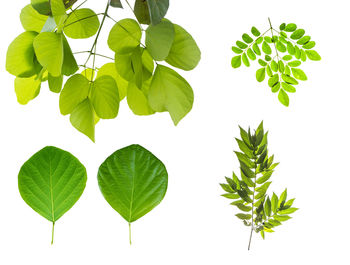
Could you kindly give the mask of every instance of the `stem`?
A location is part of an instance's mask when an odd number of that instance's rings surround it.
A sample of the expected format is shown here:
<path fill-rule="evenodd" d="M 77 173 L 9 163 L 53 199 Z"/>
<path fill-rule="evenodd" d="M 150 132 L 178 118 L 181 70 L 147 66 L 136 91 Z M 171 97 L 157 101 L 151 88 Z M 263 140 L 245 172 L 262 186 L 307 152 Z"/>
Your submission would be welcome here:
<path fill-rule="evenodd" d="M 97 14 L 85 17 L 77 20 L 69 24 L 64 26 L 64 28 L 68 27 L 74 24 L 87 19 L 97 16 L 102 15 L 104 15 L 104 13 L 101 13 Z"/>
<path fill-rule="evenodd" d="M 271 33 L 272 37 L 272 41 L 274 38 L 274 37 L 272 25 L 270 18 L 268 18 L 268 19 L 270 26 Z M 279 61 L 279 57 L 278 50 L 277 50 L 275 41 L 273 41 L 274 45 L 277 56 L 278 61 Z"/>
<path fill-rule="evenodd" d="M 52 236 L 51 245 L 53 245 L 54 241 L 54 230 L 55 222 L 53 222 L 52 229 Z"/>
<path fill-rule="evenodd" d="M 251 216 L 252 214 L 251 227 L 250 237 L 249 239 L 248 250 L 249 252 L 252 238 L 252 236 L 254 228 L 254 208 L 255 192 L 256 188 L 257 172 L 256 174 L 257 162 L 256 164 L 257 159 L 255 155 L 255 149 L 253 153 L 254 155 L 254 169 L 255 167 L 254 173 L 255 177 L 254 182 L 254 187 L 253 196 L 252 205 L 252 209 Z"/>
<path fill-rule="evenodd" d="M 130 245 L 132 245 L 131 232 L 131 223 L 129 223 L 129 239 Z"/>
<path fill-rule="evenodd" d="M 129 7 L 132 11 L 134 14 L 134 11 L 132 7 L 128 1 L 129 0 L 126 0 L 126 2 Z"/>

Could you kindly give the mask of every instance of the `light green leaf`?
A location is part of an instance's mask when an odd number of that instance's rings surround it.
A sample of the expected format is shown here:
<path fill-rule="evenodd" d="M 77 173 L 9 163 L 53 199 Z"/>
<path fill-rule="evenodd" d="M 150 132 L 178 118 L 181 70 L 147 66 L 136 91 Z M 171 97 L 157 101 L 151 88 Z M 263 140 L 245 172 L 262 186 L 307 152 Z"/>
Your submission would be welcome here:
<path fill-rule="evenodd" d="M 232 51 L 236 53 L 237 54 L 242 54 L 243 52 L 243 50 L 234 46 L 232 46 Z"/>
<path fill-rule="evenodd" d="M 257 183 L 257 184 L 261 184 L 264 183 L 269 179 L 270 179 L 271 175 L 272 175 L 273 171 L 268 171 L 266 172 L 262 175 L 262 176 L 258 178 Z"/>
<path fill-rule="evenodd" d="M 93 107 L 89 99 L 87 97 L 86 99 L 77 105 L 74 109 L 70 116 L 70 121 L 73 126 L 80 132 L 84 134 L 90 138 L 94 143 L 95 141 L 95 133 L 96 115 L 94 111 Z"/>
<path fill-rule="evenodd" d="M 305 34 L 305 30 L 303 29 L 298 29 L 292 33 L 290 37 L 291 39 L 295 40 L 299 39 Z"/>
<path fill-rule="evenodd" d="M 296 91 L 295 87 L 294 87 L 291 85 L 284 82 L 281 83 L 283 89 L 287 92 L 291 93 L 295 93 Z"/>
<path fill-rule="evenodd" d="M 287 51 L 287 49 L 285 45 L 280 41 L 279 40 L 276 44 L 276 46 L 277 50 L 283 53 Z"/>
<path fill-rule="evenodd" d="M 310 60 L 317 61 L 321 60 L 321 56 L 314 50 L 306 50 L 305 52 L 307 56 Z"/>
<path fill-rule="evenodd" d="M 306 81 L 307 79 L 307 77 L 303 70 L 296 68 L 292 68 L 291 70 L 294 77 L 299 80 Z"/>
<path fill-rule="evenodd" d="M 94 81 L 92 85 L 91 96 L 91 101 L 97 116 L 103 119 L 112 119 L 117 117 L 119 109 L 119 102 L 120 102 L 117 84 L 116 83 L 113 77 L 106 75 L 99 77 Z"/>
<path fill-rule="evenodd" d="M 260 82 L 264 81 L 265 77 L 265 68 L 261 68 L 257 70 L 256 75 L 256 79 L 259 83 Z"/>
<path fill-rule="evenodd" d="M 175 34 L 175 38 L 172 46 L 168 56 L 166 59 L 167 63 L 175 67 L 188 71 L 194 69 L 198 64 L 201 58 L 201 52 L 195 41 L 191 35 L 184 29 L 181 26 L 174 24 Z"/>
<path fill-rule="evenodd" d="M 145 41 L 147 49 L 155 61 L 162 61 L 166 59 L 169 54 L 171 48 L 174 41 L 175 36 L 175 32 L 174 25 L 168 20 L 164 19 L 156 25 L 151 25 L 147 28 L 146 33 L 146 39 Z"/>
<path fill-rule="evenodd" d="M 279 211 L 278 213 L 282 215 L 291 214 L 298 210 L 298 208 L 290 207 L 290 208 L 283 210 Z"/>
<path fill-rule="evenodd" d="M 249 44 L 253 42 L 253 40 L 249 35 L 245 33 L 245 34 L 242 35 L 242 38 L 244 41 L 245 42 L 248 44 Z"/>
<path fill-rule="evenodd" d="M 283 80 L 287 83 L 294 85 L 297 85 L 298 83 L 298 81 L 292 77 L 284 74 L 281 75 Z"/>
<path fill-rule="evenodd" d="M 239 68 L 241 66 L 242 60 L 242 56 L 240 55 L 233 57 L 231 61 L 231 64 L 233 68 Z"/>
<path fill-rule="evenodd" d="M 251 32 L 255 37 L 259 37 L 261 33 L 260 32 L 257 28 L 253 26 L 251 30 Z"/>
<path fill-rule="evenodd" d="M 291 219 L 291 217 L 287 215 L 274 215 L 274 219 L 281 222 L 286 221 L 290 219 Z"/>
<path fill-rule="evenodd" d="M 46 21 L 41 31 L 42 32 L 52 32 L 54 31 L 56 27 L 56 23 L 53 17 L 51 16 L 49 16 Z"/>
<path fill-rule="evenodd" d="M 42 29 L 45 24 L 48 17 L 40 14 L 29 4 L 22 9 L 20 16 L 21 23 L 23 27 L 26 31 L 34 31 L 40 33 Z"/>
<path fill-rule="evenodd" d="M 242 62 L 243 62 L 245 66 L 249 67 L 250 65 L 250 63 L 246 53 L 243 53 L 242 56 Z"/>
<path fill-rule="evenodd" d="M 193 92 L 191 87 L 186 80 L 173 70 L 165 66 L 158 65 L 155 71 L 153 79 L 150 88 L 148 97 L 151 108 L 158 112 L 168 111 L 175 125 L 177 125 L 182 118 L 186 116 L 186 115 L 192 108 L 194 97 Z"/>
<path fill-rule="evenodd" d="M 83 9 L 78 9 L 71 13 L 69 15 L 64 25 L 64 33 L 69 37 L 75 39 L 79 39 L 88 38 L 96 34 L 99 28 L 100 24 L 99 20 L 96 14 L 93 10 L 86 8 L 81 8 Z"/>
<path fill-rule="evenodd" d="M 288 23 L 290 24 L 287 24 L 284 30 L 284 31 L 288 32 L 292 32 L 296 30 L 297 28 L 296 24 L 292 23 Z"/>
<path fill-rule="evenodd" d="M 306 49 L 310 49 L 314 48 L 316 44 L 315 41 L 309 41 L 309 42 L 303 45 L 302 48 Z"/>
<path fill-rule="evenodd" d="M 142 33 L 139 24 L 135 20 L 131 19 L 123 19 L 116 23 L 111 30 L 109 36 L 108 40 L 108 44 L 111 50 L 112 50 L 118 54 L 127 54 L 133 52 L 134 49 L 140 45 Z"/>
<path fill-rule="evenodd" d="M 251 219 L 251 215 L 249 214 L 237 213 L 239 214 L 236 214 L 237 217 L 242 220 L 250 220 Z"/>
<path fill-rule="evenodd" d="M 161 22 L 161 21 L 165 16 L 169 7 L 169 0 L 148 0 L 145 2 L 147 2 L 149 9 L 150 19 L 152 24 L 155 25 Z"/>
<path fill-rule="evenodd" d="M 289 97 L 287 93 L 282 89 L 279 90 L 278 98 L 281 103 L 285 106 L 288 107 L 289 105 Z"/>
<path fill-rule="evenodd" d="M 47 68 L 48 72 L 53 76 L 60 76 L 62 68 L 63 60 L 63 47 L 62 34 L 51 32 L 44 32 L 36 36 L 33 43 L 35 53 L 39 62 L 43 67 Z"/>
<path fill-rule="evenodd" d="M 68 16 L 66 13 L 66 9 L 64 4 L 62 0 L 50 0 L 52 15 L 54 18 L 57 26 L 57 30 L 59 34 L 62 30 L 63 25 L 64 27 L 64 23 Z"/>
<path fill-rule="evenodd" d="M 269 197 L 267 197 L 267 198 L 264 205 L 264 211 L 267 216 L 271 216 L 271 201 Z"/>
<path fill-rule="evenodd" d="M 287 198 L 287 189 L 285 189 L 282 193 L 279 199 L 278 203 L 278 207 L 283 207 L 284 204 Z"/>
<path fill-rule="evenodd" d="M 134 12 L 136 17 L 140 24 L 145 24 L 149 25 L 151 23 L 149 10 L 148 6 L 147 1 L 141 0 L 136 0 L 135 3 L 134 8 Z"/>
<path fill-rule="evenodd" d="M 63 51 L 64 55 L 62 67 L 62 74 L 66 76 L 70 76 L 77 72 L 79 69 L 79 68 L 76 61 L 68 42 L 64 35 L 62 35 L 63 47 Z"/>
<path fill-rule="evenodd" d="M 66 115 L 72 113 L 76 106 L 82 102 L 88 97 L 90 85 L 89 80 L 82 75 L 80 74 L 76 74 L 68 79 L 64 86 L 62 91 L 60 95 L 59 104 L 60 110 L 62 115 Z"/>
<path fill-rule="evenodd" d="M 239 41 L 236 41 L 236 45 L 240 48 L 243 49 L 245 49 L 249 46 L 243 42 Z"/>
<path fill-rule="evenodd" d="M 148 94 L 148 90 L 151 82 L 151 78 L 149 81 L 144 82 L 142 89 L 139 89 L 135 84 L 131 83 L 130 82 L 127 91 L 127 100 L 129 107 L 133 112 L 136 115 L 151 115 L 155 113 L 155 111 L 150 107 L 147 96 Z"/>
<path fill-rule="evenodd" d="M 33 77 L 25 78 L 21 78 L 17 77 L 15 80 L 15 90 L 18 102 L 23 105 L 27 104 L 29 101 L 33 99 L 39 94 L 41 85 L 41 80 L 36 77 L 38 76 L 31 76 Z"/>
<path fill-rule="evenodd" d="M 103 196 L 113 209 L 119 213 L 129 224 L 139 219 L 154 209 L 163 199 L 166 193 L 168 184 L 168 174 L 164 165 L 159 159 L 146 149 L 138 145 L 132 145 L 117 151 L 107 158 L 101 165 L 98 171 L 98 183 Z"/>
<path fill-rule="evenodd" d="M 35 10 L 39 13 L 43 15 L 49 15 L 51 12 L 51 8 L 49 0 L 31 0 L 31 4 Z"/>
<path fill-rule="evenodd" d="M 254 52 L 256 53 L 254 54 L 261 55 L 261 52 L 259 47 L 257 43 L 254 43 L 252 47 Z"/>
<path fill-rule="evenodd" d="M 271 199 L 271 208 L 273 213 L 276 213 L 277 212 L 278 204 L 278 198 L 276 194 L 274 192 L 273 195 Z"/>
<path fill-rule="evenodd" d="M 288 62 L 288 65 L 291 67 L 297 67 L 301 65 L 301 62 L 298 60 L 293 60 L 295 61 Z"/>
<path fill-rule="evenodd" d="M 15 39 L 9 46 L 7 51 L 6 62 L 6 69 L 9 73 L 18 77 L 30 77 L 37 73 L 37 68 L 35 64 L 35 57 L 33 45 L 34 40 L 38 34 L 35 32 L 25 32 L 16 37 Z"/>
<path fill-rule="evenodd" d="M 264 41 L 262 45 L 262 49 L 264 53 L 270 55 L 272 52 L 272 50 L 269 44 L 265 41 Z"/>
<path fill-rule="evenodd" d="M 113 77 L 116 83 L 118 88 L 118 92 L 120 100 L 124 99 L 127 93 L 128 83 L 127 81 L 123 79 L 117 71 L 114 63 L 107 63 L 100 68 L 97 73 L 97 77 L 95 78 L 98 78 L 105 75 Z"/>
<path fill-rule="evenodd" d="M 62 75 L 58 77 L 54 77 L 50 74 L 48 74 L 48 82 L 50 91 L 54 92 L 55 93 L 60 93 L 61 89 L 62 89 L 63 81 L 63 77 Z"/>
<path fill-rule="evenodd" d="M 22 166 L 18 176 L 18 185 L 21 196 L 26 203 L 35 211 L 54 224 L 79 200 L 85 188 L 87 179 L 87 175 L 85 167 L 81 164 L 79 160 L 71 154 L 55 147 L 45 147 L 34 155 L 27 161 Z"/>

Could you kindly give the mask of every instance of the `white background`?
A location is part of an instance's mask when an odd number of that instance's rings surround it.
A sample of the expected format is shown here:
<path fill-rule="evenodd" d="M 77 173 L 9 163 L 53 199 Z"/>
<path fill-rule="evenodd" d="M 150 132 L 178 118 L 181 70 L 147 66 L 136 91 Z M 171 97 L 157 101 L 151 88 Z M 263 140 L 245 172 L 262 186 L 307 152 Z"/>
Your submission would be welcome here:
<path fill-rule="evenodd" d="M 42 88 L 40 95 L 26 106 L 17 104 L 13 86 L 14 78 L 4 70 L 7 46 L 22 30 L 19 18 L 20 9 L 30 0 L 17 0 L 2 2 L 0 55 L 1 67 L 0 109 L 1 117 L 0 144 L 0 264 L 171 264 L 290 264 L 348 264 L 349 212 L 349 152 L 350 148 L 349 117 L 349 33 L 349 15 L 345 0 L 321 1 L 260 1 L 208 1 L 172 0 L 167 17 L 174 22 L 184 26 L 196 39 L 202 51 L 202 62 L 193 72 L 181 72 L 192 85 L 195 95 L 194 109 L 174 128 L 168 113 L 145 117 L 133 116 L 124 100 L 117 119 L 97 124 L 96 145 L 70 125 L 68 117 L 59 115 L 58 95 L 49 92 L 46 83 Z M 287 186 L 289 198 L 296 197 L 295 205 L 301 209 L 294 214 L 294 218 L 277 228 L 275 234 L 267 234 L 265 242 L 255 233 L 251 251 L 247 251 L 249 231 L 234 215 L 237 211 L 221 194 L 219 183 L 239 166 L 232 152 L 237 148 L 233 138 L 239 136 L 238 125 L 255 128 L 262 119 L 269 132 L 269 150 L 281 164 L 277 167 L 270 190 L 279 193 Z M 262 31 L 268 28 L 268 15 L 276 28 L 283 22 L 294 22 L 305 29 L 317 43 L 316 49 L 322 56 L 322 62 L 307 61 L 302 67 L 310 79 L 297 87 L 297 93 L 291 96 L 290 108 L 283 107 L 265 83 L 255 81 L 256 63 L 248 69 L 244 66 L 235 70 L 230 66 L 232 44 L 254 25 Z M 128 225 L 104 200 L 97 186 L 97 168 L 115 150 L 134 143 L 141 144 L 161 159 L 167 167 L 169 175 L 169 187 L 165 199 L 157 208 L 133 224 L 133 246 L 128 245 Z M 88 168 L 88 180 L 86 190 L 77 204 L 56 223 L 55 245 L 51 246 L 51 224 L 28 207 L 21 198 L 17 186 L 17 174 L 22 164 L 33 154 L 47 145 L 53 145 L 71 152 Z M 88 42 L 69 40 L 75 51 L 88 49 L 92 43 L 92 37 Z M 106 1 L 90 0 L 85 7 L 92 7 L 98 12 L 104 11 Z M 110 13 L 116 20 L 132 15 L 125 4 L 126 10 L 114 9 Z M 106 45 L 106 34 L 103 34 L 98 45 L 98 52 L 112 56 Z M 109 20 L 103 32 L 108 32 L 112 25 Z"/>

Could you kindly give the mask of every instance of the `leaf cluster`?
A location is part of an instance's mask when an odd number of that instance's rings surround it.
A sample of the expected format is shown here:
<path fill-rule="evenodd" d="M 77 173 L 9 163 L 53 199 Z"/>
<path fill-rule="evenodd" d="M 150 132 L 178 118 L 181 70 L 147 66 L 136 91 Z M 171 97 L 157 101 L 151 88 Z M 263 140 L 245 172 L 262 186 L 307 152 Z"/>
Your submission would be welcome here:
<path fill-rule="evenodd" d="M 261 67 L 256 72 L 256 81 L 263 82 L 266 78 L 273 93 L 278 93 L 278 99 L 284 106 L 289 106 L 289 97 L 288 93 L 292 93 L 296 92 L 295 86 L 299 84 L 299 81 L 306 81 L 307 77 L 305 73 L 299 66 L 308 59 L 313 61 L 317 61 L 321 60 L 321 56 L 313 49 L 316 45 L 315 41 L 311 40 L 310 36 L 305 34 L 305 30 L 301 28 L 297 28 L 297 25 L 293 23 L 288 24 L 284 23 L 280 25 L 279 30 L 274 29 L 270 22 L 270 27 L 262 34 L 256 27 L 252 27 L 251 34 L 245 33 L 242 36 L 242 41 L 238 40 L 232 49 L 237 55 L 233 57 L 231 63 L 233 68 L 239 68 L 243 64 L 249 68 L 251 62 L 257 60 Z"/>
<path fill-rule="evenodd" d="M 133 11 L 137 20 L 128 18 L 116 21 L 107 14 L 110 7 L 124 8 L 119 0 L 109 0 L 105 12 L 97 14 L 91 9 L 81 7 L 85 2 L 72 9 L 77 0 L 34 0 L 22 9 L 20 17 L 25 32 L 19 35 L 9 46 L 7 53 L 6 68 L 8 72 L 15 76 L 15 90 L 19 104 L 26 104 L 38 96 L 43 82 L 47 81 L 51 92 L 60 93 L 60 111 L 62 115 L 70 115 L 70 122 L 76 129 L 95 141 L 95 125 L 102 119 L 113 119 L 117 117 L 120 103 L 125 97 L 131 110 L 137 115 L 151 115 L 157 112 L 168 111 L 175 125 L 192 109 L 194 95 L 191 86 L 181 75 L 171 68 L 158 62 L 163 61 L 171 66 L 187 71 L 194 69 L 200 61 L 201 53 L 193 37 L 182 27 L 164 18 L 169 6 L 169 0 L 136 0 Z M 116 22 L 109 34 L 108 45 L 115 54 L 114 58 L 97 53 L 96 47 L 105 19 L 111 19 Z M 96 35 L 91 50 L 73 53 L 67 39 L 86 39 Z M 113 61 L 99 67 L 95 65 L 96 55 Z M 75 57 L 76 53 L 86 53 L 88 59 L 83 63 L 78 63 Z M 142 24 L 148 25 L 146 30 L 142 29 Z M 103 16 L 100 23 L 99 15 Z M 66 82 L 63 77 L 69 78 Z"/>
<path fill-rule="evenodd" d="M 240 174 L 236 175 L 233 171 L 231 178 L 226 177 L 226 183 L 220 184 L 222 188 L 226 193 L 221 196 L 233 200 L 231 205 L 237 207 L 240 212 L 236 215 L 246 226 L 250 226 L 252 230 L 258 233 L 260 232 L 262 237 L 265 238 L 265 232 L 274 232 L 273 228 L 292 218 L 288 215 L 298 210 L 292 206 L 294 199 L 287 200 L 287 190 L 286 188 L 279 197 L 275 193 L 270 197 L 267 193 L 268 189 L 272 182 L 270 179 L 276 167 L 279 163 L 274 162 L 274 155 L 269 156 L 268 149 L 268 144 L 267 140 L 268 132 L 264 132 L 262 121 L 258 128 L 252 133 L 250 128 L 246 131 L 240 127 L 241 140 L 236 138 L 240 151 L 236 151 L 235 153 L 240 164 Z"/>

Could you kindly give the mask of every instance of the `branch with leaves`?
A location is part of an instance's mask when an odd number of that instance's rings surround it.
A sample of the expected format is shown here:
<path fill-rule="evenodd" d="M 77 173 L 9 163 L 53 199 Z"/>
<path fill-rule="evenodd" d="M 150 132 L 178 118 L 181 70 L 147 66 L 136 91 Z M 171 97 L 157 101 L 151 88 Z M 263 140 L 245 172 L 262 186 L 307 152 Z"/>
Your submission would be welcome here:
<path fill-rule="evenodd" d="M 321 56 L 314 49 L 316 42 L 312 41 L 310 36 L 305 34 L 305 30 L 301 28 L 297 28 L 297 25 L 293 23 L 288 24 L 284 23 L 280 25 L 279 30 L 274 29 L 269 18 L 269 23 L 270 27 L 262 35 L 256 27 L 252 27 L 251 31 L 253 38 L 245 32 L 242 36 L 242 41 L 237 41 L 235 46 L 232 47 L 233 53 L 239 54 L 232 58 L 231 64 L 233 68 L 239 68 L 243 64 L 249 68 L 251 61 L 258 59 L 258 62 L 261 67 L 256 72 L 256 78 L 258 82 L 263 82 L 267 76 L 268 80 L 268 84 L 273 93 L 278 93 L 278 99 L 284 106 L 289 106 L 289 95 L 286 93 L 296 93 L 295 86 L 299 84 L 298 80 L 302 81 L 306 81 L 307 77 L 304 71 L 298 67 L 308 59 L 315 61 L 321 60 Z"/>
<path fill-rule="evenodd" d="M 8 72 L 15 76 L 15 90 L 19 104 L 26 104 L 38 96 L 42 83 L 47 81 L 51 92 L 60 93 L 59 103 L 61 115 L 70 115 L 70 122 L 76 129 L 95 141 L 95 125 L 102 119 L 113 119 L 117 117 L 121 100 L 125 99 L 135 115 L 150 115 L 167 110 L 176 126 L 192 108 L 194 97 L 192 86 L 174 69 L 160 63 L 164 62 L 173 67 L 186 71 L 194 70 L 201 58 L 201 52 L 192 36 L 182 27 L 164 18 L 169 8 L 169 0 L 136 0 L 133 8 L 128 1 L 124 1 L 135 15 L 136 20 L 128 18 L 117 21 L 109 15 L 109 7 L 124 8 L 120 0 L 107 0 L 105 11 L 99 14 L 88 8 L 81 8 L 88 0 L 83 1 L 75 7 L 77 0 L 31 0 L 31 3 L 22 9 L 20 17 L 25 32 L 19 35 L 10 45 L 7 52 L 6 68 Z M 106 18 L 116 22 L 109 34 L 108 45 L 114 53 L 114 57 L 97 53 L 97 46 Z M 73 53 L 67 39 L 85 39 L 95 36 L 90 50 Z M 99 67 L 96 64 L 96 56 L 112 61 Z M 86 53 L 86 60 L 82 63 L 77 63 L 75 54 Z M 142 29 L 142 24 L 147 25 L 147 30 Z M 64 85 L 64 76 L 69 77 Z M 143 35 L 146 36 L 143 44 Z M 101 22 L 98 16 L 102 16 Z"/>
<path fill-rule="evenodd" d="M 280 225 L 291 218 L 289 215 L 295 212 L 298 208 L 292 207 L 294 199 L 287 200 L 287 189 L 285 189 L 279 197 L 274 192 L 271 198 L 267 195 L 267 191 L 271 183 L 270 179 L 276 167 L 279 163 L 274 163 L 274 155 L 269 156 L 268 151 L 267 132 L 265 133 L 263 127 L 263 121 L 255 132 L 252 134 L 250 128 L 246 131 L 240 127 L 240 131 L 241 139 L 236 139 L 241 152 L 235 152 L 240 164 L 240 179 L 233 171 L 232 178 L 226 177 L 226 184 L 220 184 L 222 188 L 226 193 L 221 196 L 233 200 L 232 205 L 237 207 L 241 212 L 235 215 L 244 222 L 243 223 L 251 228 L 248 249 L 250 249 L 253 231 L 260 233 L 263 239 L 265 239 L 265 232 L 269 233 L 274 232 L 274 228 Z"/>

